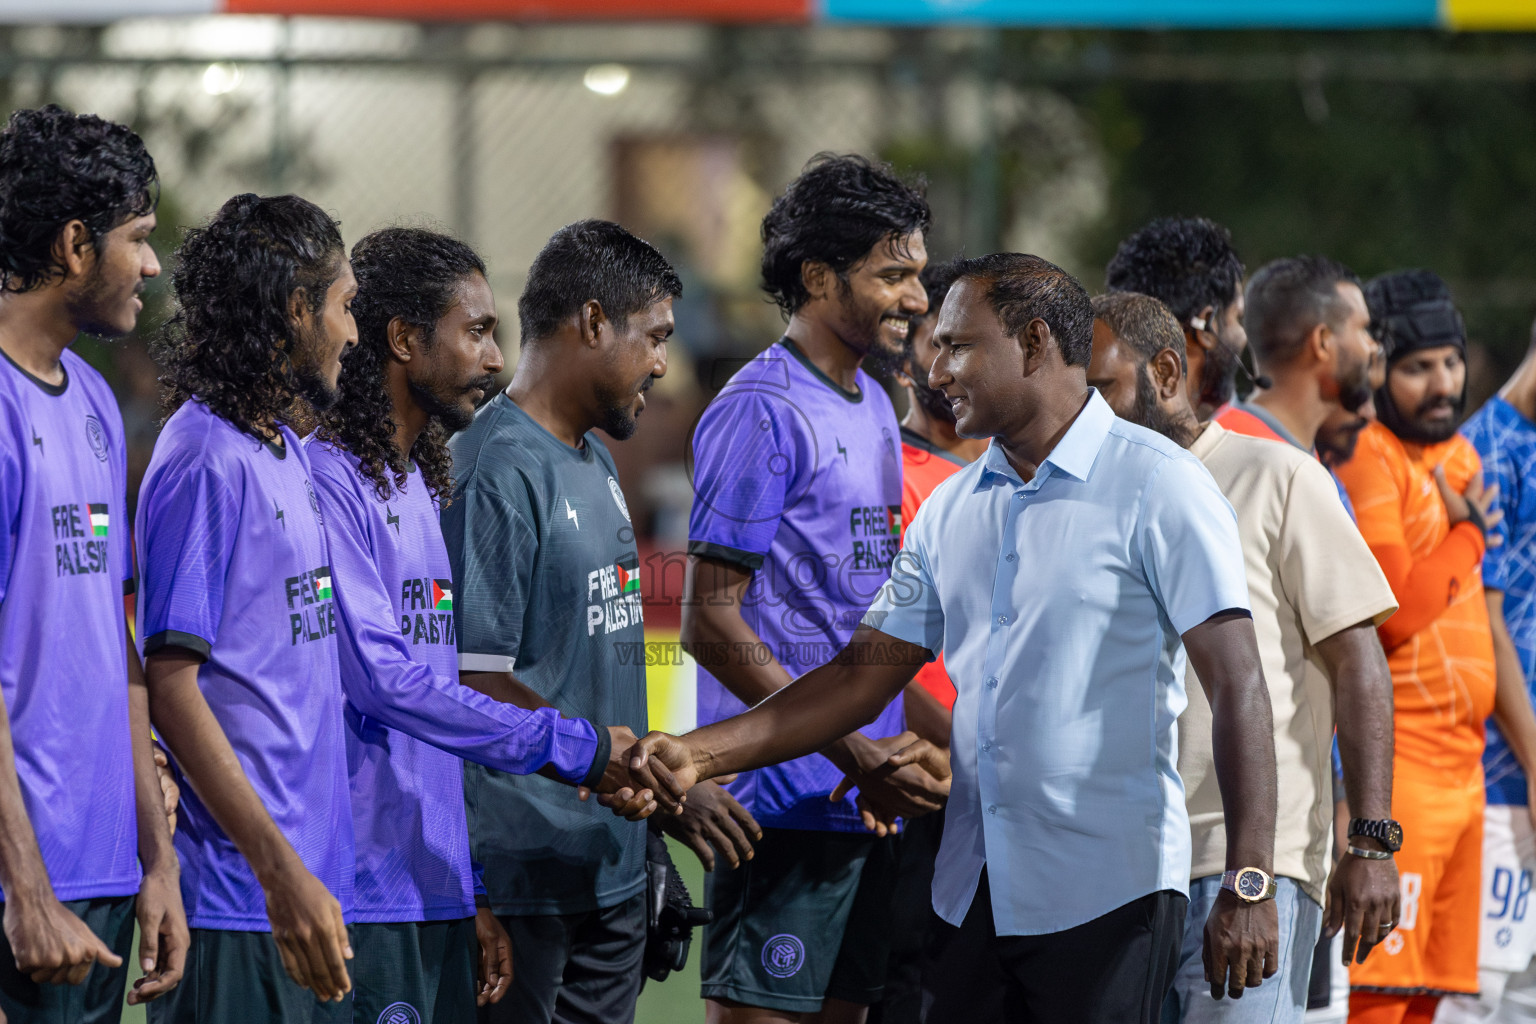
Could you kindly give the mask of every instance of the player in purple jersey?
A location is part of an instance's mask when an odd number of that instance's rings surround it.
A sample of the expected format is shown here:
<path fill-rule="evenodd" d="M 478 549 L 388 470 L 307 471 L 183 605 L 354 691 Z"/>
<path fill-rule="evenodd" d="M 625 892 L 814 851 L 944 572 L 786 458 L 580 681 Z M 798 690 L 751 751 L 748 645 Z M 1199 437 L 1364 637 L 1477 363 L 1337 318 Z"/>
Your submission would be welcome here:
<path fill-rule="evenodd" d="M 914 319 L 928 309 L 921 281 L 930 211 L 921 191 L 897 179 L 889 168 L 852 155 L 819 157 L 778 197 L 763 223 L 765 287 L 789 320 L 783 338 L 739 370 L 706 410 L 694 435 L 695 481 L 681 639 L 699 663 L 699 723 L 705 725 L 740 713 L 833 657 L 847 644 L 869 603 L 886 581 L 900 541 L 901 477 L 899 429 L 889 397 L 861 366 L 899 366 Z M 751 867 L 713 874 L 709 880 L 710 925 L 701 971 L 711 1020 L 742 1024 L 771 1012 L 791 1021 L 820 1012 L 823 1020 L 856 1021 L 880 998 L 886 967 L 894 844 L 866 832 L 860 809 L 886 821 L 938 809 L 948 788 L 915 765 L 893 774 L 873 773 L 904 739 L 903 705 L 896 700 L 868 728 L 847 735 L 818 754 L 744 774 L 730 789 L 766 828 Z M 846 775 L 860 787 L 859 798 L 828 799 Z"/>
<path fill-rule="evenodd" d="M 636 737 L 626 726 L 609 726 L 602 736 L 584 719 L 568 719 L 509 673 L 475 675 L 477 684 L 505 704 L 459 684 L 451 568 L 438 522 L 438 503 L 447 499 L 452 483 L 447 437 L 472 423 L 476 402 L 491 394 L 503 361 L 494 337 L 498 314 L 482 261 L 466 244 L 430 231 L 393 227 L 367 236 L 353 247 L 359 345 L 343 366 L 340 401 L 321 416 L 321 431 L 308 443 L 336 580 L 342 685 L 347 697 L 348 764 L 358 860 L 353 931 L 356 1020 L 374 1021 L 393 1008 L 410 1007 L 422 1024 L 468 1021 L 478 1005 L 499 1002 L 512 978 L 510 939 L 476 889 L 471 868 L 460 756 L 513 775 L 539 774 L 612 792 L 628 777 L 620 762 Z M 480 987 L 475 987 L 476 935 L 479 939 Z"/>
<path fill-rule="evenodd" d="M 155 165 L 137 135 L 121 125 L 51 107 L 15 112 L 0 137 L 0 520 L 0 879 L 5 935 L 0 941 L 0 1019 L 21 1022 L 116 1021 L 120 1015 L 135 913 L 143 936 L 139 953 L 145 977 L 127 996 L 141 1004 L 173 988 L 181 976 L 188 940 L 173 849 L 151 756 L 148 698 L 139 658 L 127 635 L 123 595 L 134 586 L 126 509 L 126 454 L 122 420 L 108 384 L 68 347 L 81 331 L 113 339 L 135 328 L 144 281 L 160 272 L 150 241 L 158 192 Z"/>
<path fill-rule="evenodd" d="M 330 558 L 306 454 L 287 421 L 300 398 L 320 409 L 335 401 L 342 352 L 356 342 L 350 304 L 357 287 L 335 222 L 316 206 L 295 196 L 264 198 L 248 194 L 230 199 L 205 227 L 187 232 L 172 275 L 179 307 L 155 355 L 166 371 L 168 418 L 143 482 L 136 526 L 142 573 L 139 627 L 154 724 L 173 757 L 184 797 L 176 843 L 193 942 L 184 982 L 151 1020 L 350 1021 L 347 920 L 355 871 Z"/>

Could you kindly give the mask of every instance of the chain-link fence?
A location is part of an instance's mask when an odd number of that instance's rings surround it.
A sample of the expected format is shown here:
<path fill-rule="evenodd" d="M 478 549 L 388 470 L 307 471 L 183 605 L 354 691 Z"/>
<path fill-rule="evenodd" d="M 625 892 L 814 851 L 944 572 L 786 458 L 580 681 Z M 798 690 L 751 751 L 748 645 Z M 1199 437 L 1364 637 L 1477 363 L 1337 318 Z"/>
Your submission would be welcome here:
<path fill-rule="evenodd" d="M 818 150 L 874 153 L 928 176 L 936 222 L 927 247 L 934 258 L 1004 247 L 1036 252 L 1070 268 L 1094 289 L 1115 239 L 1153 213 L 1205 213 L 1229 222 L 1249 263 L 1306 248 L 1354 260 L 1363 273 L 1442 258 L 1422 238 L 1506 235 L 1443 270 L 1471 300 L 1474 333 L 1503 351 L 1473 390 L 1485 392 L 1522 340 L 1514 332 L 1536 302 L 1536 224 L 1525 203 L 1536 153 L 1499 153 L 1535 105 L 1536 47 L 1517 37 L 1499 43 L 1412 33 L 1318 37 L 784 27 L 727 28 L 698 25 L 425 25 L 386 21 L 226 17 L 134 20 L 100 28 L 35 26 L 0 29 L 0 86 L 11 107 L 54 101 L 128 122 L 141 132 L 162 169 L 161 256 L 174 248 L 177 226 L 201 221 L 235 192 L 297 191 L 337 214 L 349 243 L 383 224 L 421 222 L 466 238 L 486 257 L 503 314 L 502 343 L 515 358 L 515 303 L 527 265 L 553 230 L 582 216 L 614 217 L 661 246 L 686 282 L 668 376 L 636 437 L 614 448 L 642 533 L 673 547 L 683 540 L 690 494 L 683 457 L 690 425 L 723 374 L 718 359 L 751 355 L 777 336 L 781 320 L 756 287 L 760 220 L 773 195 Z M 1404 216 L 1325 208 L 1331 185 L 1358 120 L 1380 122 L 1373 102 L 1396 100 L 1408 156 L 1376 148 L 1354 158 L 1371 172 L 1418 174 L 1425 147 L 1460 170 L 1496 161 L 1468 183 L 1423 171 L 1425 193 L 1403 193 L 1421 235 L 1403 234 Z M 154 434 L 153 365 L 132 345 L 87 350 L 111 370 L 138 442 L 134 460 L 141 467 Z M 1510 121 L 1469 137 L 1497 96 Z M 163 277 L 142 328 L 152 332 L 167 308 Z M 1496 220 L 1482 211 L 1505 190 L 1510 210 Z M 1426 97 L 1463 96 L 1431 116 Z M 1302 152 L 1290 167 L 1263 147 Z M 1388 175 L 1371 197 L 1404 190 Z"/>

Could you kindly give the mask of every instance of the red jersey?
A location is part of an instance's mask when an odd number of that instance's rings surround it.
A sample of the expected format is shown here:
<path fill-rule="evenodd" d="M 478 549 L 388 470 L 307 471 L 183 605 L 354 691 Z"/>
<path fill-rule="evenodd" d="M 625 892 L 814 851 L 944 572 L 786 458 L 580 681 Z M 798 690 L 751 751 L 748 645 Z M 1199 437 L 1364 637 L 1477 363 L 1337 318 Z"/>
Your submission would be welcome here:
<path fill-rule="evenodd" d="M 903 534 L 925 500 L 939 484 L 965 466 L 965 462 L 903 427 L 901 431 L 903 466 L 902 500 L 901 509 Z M 916 681 L 947 709 L 952 709 L 956 696 L 956 690 L 945 669 L 941 656 L 925 666 L 915 676 Z"/>

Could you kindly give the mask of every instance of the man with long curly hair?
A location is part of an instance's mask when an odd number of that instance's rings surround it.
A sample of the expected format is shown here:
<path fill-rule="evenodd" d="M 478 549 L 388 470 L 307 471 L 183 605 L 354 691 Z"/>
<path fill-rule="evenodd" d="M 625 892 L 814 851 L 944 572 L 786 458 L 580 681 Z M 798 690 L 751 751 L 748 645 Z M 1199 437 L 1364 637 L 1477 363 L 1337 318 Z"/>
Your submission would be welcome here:
<path fill-rule="evenodd" d="M 336 400 L 341 353 L 356 342 L 350 304 L 357 289 L 336 222 L 306 199 L 245 194 L 229 199 L 207 225 L 187 232 L 172 273 L 178 308 L 157 350 L 170 413 L 143 481 L 135 536 L 143 573 L 139 626 L 154 725 L 174 758 L 184 797 L 176 843 L 193 940 L 183 984 L 156 1007 L 155 1021 L 351 1021 L 347 918 L 352 910 L 355 867 L 330 559 L 306 453 L 288 422 L 299 399 L 323 409 Z"/>
<path fill-rule="evenodd" d="M 0 521 L 0 690 L 0 880 L 5 932 L 0 938 L 0 1018 L 30 1024 L 119 1018 L 136 914 L 143 936 L 140 951 L 145 977 L 128 997 L 131 1003 L 152 999 L 177 985 L 188 942 L 175 858 L 151 758 L 148 699 L 138 655 L 127 635 L 123 596 L 134 585 L 126 503 L 126 450 L 122 418 L 106 381 L 69 348 L 79 332 L 118 338 L 135 328 L 144 282 L 160 272 L 150 241 L 158 192 L 155 165 L 138 136 L 122 125 L 52 107 L 14 112 L 0 137 Z"/>
<path fill-rule="evenodd" d="M 489 697 L 458 683 L 453 575 L 437 518 L 451 488 L 448 434 L 471 424 L 476 403 L 492 392 L 503 361 L 494 337 L 498 314 L 482 261 L 469 245 L 419 228 L 390 228 L 368 235 L 351 250 L 358 291 L 353 306 L 360 341 L 342 368 L 339 402 L 321 414 L 321 429 L 307 444 L 336 580 L 336 618 L 343 689 L 348 699 L 346 745 L 357 855 L 354 903 L 355 1020 L 389 1019 L 388 1010 L 412 1008 L 421 1024 L 455 1024 L 473 1019 L 476 1004 L 498 1003 L 511 980 L 510 939 L 487 905 L 478 910 L 463 799 L 462 757 L 510 775 L 537 772 L 555 780 L 613 792 L 628 778 L 618 764 L 636 738 L 624 725 L 605 728 L 566 717 L 507 672 L 478 681 Z M 478 931 L 480 987 L 474 987 Z"/>

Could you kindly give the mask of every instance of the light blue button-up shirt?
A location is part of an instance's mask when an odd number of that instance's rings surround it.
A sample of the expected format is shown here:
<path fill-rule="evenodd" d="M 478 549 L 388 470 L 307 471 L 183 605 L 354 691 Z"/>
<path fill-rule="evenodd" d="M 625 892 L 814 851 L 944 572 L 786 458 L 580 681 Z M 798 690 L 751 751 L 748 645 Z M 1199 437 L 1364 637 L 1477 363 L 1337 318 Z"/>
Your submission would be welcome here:
<path fill-rule="evenodd" d="M 958 926 L 972 903 L 983 866 L 988 870 L 994 919 L 998 935 L 1044 934 L 1075 927 L 1157 890 L 1187 891 L 1191 853 L 1183 787 L 1176 770 L 1176 719 L 1185 706 L 1183 633 L 1223 610 L 1250 608 L 1235 513 L 1199 460 L 1161 435 L 1119 419 L 1096 391 L 1030 483 L 1023 483 L 995 441 L 985 456 L 938 486 L 910 525 L 892 574 L 863 621 L 887 634 L 943 654 L 956 687 L 951 751 L 954 779 L 934 878 L 933 909 Z"/>

